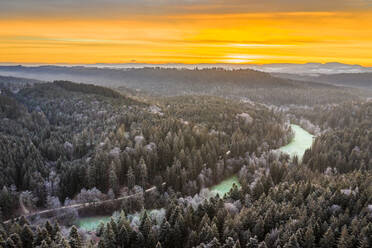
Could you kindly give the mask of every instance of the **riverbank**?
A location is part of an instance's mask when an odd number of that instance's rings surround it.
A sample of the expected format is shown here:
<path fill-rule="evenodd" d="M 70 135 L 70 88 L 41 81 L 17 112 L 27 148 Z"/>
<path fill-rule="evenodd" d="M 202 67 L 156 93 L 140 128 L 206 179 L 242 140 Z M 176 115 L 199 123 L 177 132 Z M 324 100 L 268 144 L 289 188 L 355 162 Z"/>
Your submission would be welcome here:
<path fill-rule="evenodd" d="M 290 143 L 278 149 L 280 151 L 288 154 L 292 157 L 296 155 L 301 159 L 306 150 L 311 147 L 314 136 L 299 126 L 291 123 L 291 127 L 294 133 L 294 136 Z M 214 196 L 218 194 L 222 197 L 227 193 L 228 193 L 235 183 L 239 187 L 241 186 L 238 179 L 238 175 L 234 175 L 222 181 L 218 184 L 210 187 L 211 195 Z M 111 216 L 95 216 L 93 217 L 88 217 L 82 218 L 77 221 L 77 225 L 81 228 L 87 231 L 95 231 L 101 221 L 105 223 L 109 221 Z"/>

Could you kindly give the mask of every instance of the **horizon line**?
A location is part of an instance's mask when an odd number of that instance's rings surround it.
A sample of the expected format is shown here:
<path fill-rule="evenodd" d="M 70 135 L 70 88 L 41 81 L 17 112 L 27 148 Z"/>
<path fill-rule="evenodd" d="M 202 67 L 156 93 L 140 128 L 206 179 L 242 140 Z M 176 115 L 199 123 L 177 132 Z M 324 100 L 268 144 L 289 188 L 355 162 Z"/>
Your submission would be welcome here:
<path fill-rule="evenodd" d="M 58 66 L 97 66 L 104 65 L 108 66 L 130 65 L 141 65 L 160 66 L 183 65 L 187 66 L 210 65 L 218 65 L 241 66 L 253 66 L 276 65 L 301 65 L 316 64 L 323 65 L 332 64 L 336 64 L 352 66 L 358 66 L 366 68 L 372 68 L 372 66 L 367 66 L 359 64 L 352 64 L 339 62 L 335 61 L 329 62 L 321 62 L 309 61 L 311 62 L 296 63 L 292 62 L 262 63 L 225 63 L 221 62 L 211 63 L 179 63 L 175 62 L 161 63 L 134 62 L 112 63 L 103 63 L 99 62 L 93 63 L 47 63 L 31 62 L 27 63 L 15 62 L 0 62 L 0 66 L 41 66 L 53 65 Z"/>

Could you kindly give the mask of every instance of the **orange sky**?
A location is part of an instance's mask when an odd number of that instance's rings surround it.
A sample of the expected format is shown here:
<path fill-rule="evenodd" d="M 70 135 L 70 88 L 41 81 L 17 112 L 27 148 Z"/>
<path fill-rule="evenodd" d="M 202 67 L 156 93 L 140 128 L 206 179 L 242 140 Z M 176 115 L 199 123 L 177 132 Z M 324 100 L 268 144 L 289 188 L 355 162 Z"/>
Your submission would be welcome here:
<path fill-rule="evenodd" d="M 74 16 L 20 15 L 5 17 L 0 15 L 0 62 L 29 63 L 124 63 L 132 62 L 165 63 L 268 63 L 289 62 L 293 63 L 316 62 L 339 62 L 372 66 L 372 11 L 359 9 L 351 11 L 342 10 L 334 11 L 285 11 L 229 13 L 219 13 L 204 13 L 200 10 L 196 13 L 165 13 L 154 15 L 141 13 L 112 17 Z"/>

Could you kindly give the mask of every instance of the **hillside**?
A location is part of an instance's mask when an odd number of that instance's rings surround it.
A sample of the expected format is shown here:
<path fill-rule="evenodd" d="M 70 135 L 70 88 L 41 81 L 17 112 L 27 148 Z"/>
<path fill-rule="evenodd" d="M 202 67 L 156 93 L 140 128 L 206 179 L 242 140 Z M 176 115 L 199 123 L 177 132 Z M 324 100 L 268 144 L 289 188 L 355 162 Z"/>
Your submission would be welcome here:
<path fill-rule="evenodd" d="M 111 89 L 98 86 L 61 81 L 50 83 L 36 84 L 11 95 L 0 94 L 0 169 L 0 188 L 8 188 L 13 184 L 16 190 L 10 199 L 16 199 L 22 191 L 28 190 L 37 200 L 28 203 L 30 208 L 50 207 L 53 201 L 59 205 L 70 201 L 83 189 L 95 188 L 107 195 L 110 188 L 116 196 L 120 193 L 120 189 L 125 186 L 132 190 L 135 184 L 145 189 L 162 181 L 178 192 L 193 194 L 235 172 L 239 169 L 239 165 L 221 161 L 222 156 L 228 151 L 236 158 L 248 151 L 255 152 L 262 150 L 262 144 L 275 148 L 286 142 L 287 131 L 283 129 L 283 116 L 274 114 L 264 107 L 255 107 L 225 99 L 208 97 L 178 98 L 170 99 L 156 107 L 129 98 Z M 15 210 L 19 207 L 17 201 L 0 202 L 3 217 L 8 218 L 16 214 Z M 248 113 L 253 119 L 249 123 L 237 117 L 241 113 Z M 206 107 L 202 112 L 197 109 L 202 105 Z M 172 104 L 172 108 L 167 108 L 167 104 Z"/>
<path fill-rule="evenodd" d="M 0 74 L 16 76 L 22 76 L 44 80 L 72 80 L 78 82 L 91 83 L 99 85 L 134 91 L 137 94 L 141 94 L 157 96 L 198 95 L 207 95 L 231 98 L 247 99 L 253 101 L 267 104 L 284 105 L 294 104 L 303 105 L 311 105 L 333 103 L 337 103 L 346 100 L 358 100 L 360 95 L 358 91 L 340 87 L 336 87 L 326 84 L 285 79 L 274 77 L 267 73 L 257 71 L 248 69 L 234 70 L 214 69 L 177 69 L 155 68 L 125 69 L 118 69 L 77 67 L 45 66 L 35 67 L 13 66 L 4 66 L 0 68 Z"/>
<path fill-rule="evenodd" d="M 356 88 L 360 88 L 372 90 L 372 72 L 366 72 L 364 73 L 346 73 L 330 74 L 308 75 L 303 75 L 283 73 L 272 73 L 273 76 L 285 79 L 305 81 L 310 81 L 327 84 Z"/>

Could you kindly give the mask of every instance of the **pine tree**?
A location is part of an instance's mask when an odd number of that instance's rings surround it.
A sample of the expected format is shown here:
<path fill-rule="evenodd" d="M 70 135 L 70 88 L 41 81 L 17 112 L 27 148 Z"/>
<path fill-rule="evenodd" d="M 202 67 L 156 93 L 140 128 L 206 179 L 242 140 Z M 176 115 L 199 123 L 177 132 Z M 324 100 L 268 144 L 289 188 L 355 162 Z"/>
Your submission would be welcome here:
<path fill-rule="evenodd" d="M 105 227 L 105 224 L 101 221 L 98 225 L 96 229 L 96 234 L 99 238 L 100 237 L 103 235 Z"/>
<path fill-rule="evenodd" d="M 53 234 L 52 235 L 53 239 L 55 239 L 55 236 L 59 233 L 60 233 L 61 230 L 59 225 L 58 222 L 55 222 L 53 230 Z"/>
<path fill-rule="evenodd" d="M 234 200 L 239 200 L 241 197 L 241 193 L 237 185 L 234 183 L 232 188 L 230 189 L 229 196 Z"/>
<path fill-rule="evenodd" d="M 129 238 L 127 230 L 125 226 L 123 226 L 125 225 L 121 226 L 120 231 L 119 229 L 118 239 L 117 241 L 119 246 L 124 247 L 126 247 L 128 244 Z"/>
<path fill-rule="evenodd" d="M 151 229 L 151 223 L 149 219 L 146 211 L 145 211 L 143 216 L 141 222 L 139 229 L 143 236 L 146 241 L 148 237 Z"/>
<path fill-rule="evenodd" d="M 21 233 L 21 238 L 24 248 L 32 248 L 33 246 L 34 236 L 33 238 L 33 233 L 28 225 L 24 225 L 22 230 Z"/>
<path fill-rule="evenodd" d="M 232 237 L 228 237 L 225 241 L 225 244 L 224 242 L 223 248 L 233 248 L 235 243 L 235 242 Z"/>
<path fill-rule="evenodd" d="M 113 191 L 116 198 L 117 197 L 119 193 L 120 189 L 118 178 L 113 165 L 112 163 L 109 175 L 109 181 L 110 187 Z"/>
<path fill-rule="evenodd" d="M 6 241 L 6 246 L 4 247 L 9 248 L 17 248 L 17 247 L 13 240 L 9 237 Z"/>
<path fill-rule="evenodd" d="M 115 236 L 115 237 L 117 236 L 119 232 L 117 224 L 114 219 L 114 218 L 111 217 L 110 220 L 110 225 L 112 229 Z"/>
<path fill-rule="evenodd" d="M 169 237 L 171 227 L 167 220 L 165 218 L 162 224 L 161 223 L 160 231 L 159 240 L 163 245 L 165 247 L 169 247 L 170 240 Z"/>
<path fill-rule="evenodd" d="M 53 228 L 49 221 L 48 220 L 45 224 L 45 227 L 49 235 L 53 238 L 54 232 L 53 233 Z"/>
<path fill-rule="evenodd" d="M 147 170 L 147 166 L 143 158 L 141 157 L 139 165 L 140 171 L 140 184 L 145 190 L 146 186 L 147 178 L 148 174 Z"/>
<path fill-rule="evenodd" d="M 323 248 L 330 248 L 335 246 L 336 242 L 334 233 L 332 229 L 332 228 L 329 227 L 325 234 L 323 236 L 320 241 L 320 246 Z"/>
<path fill-rule="evenodd" d="M 72 226 L 72 227 L 69 234 L 69 243 L 71 247 L 72 248 L 82 248 L 82 244 L 80 236 L 76 227 L 74 226 Z"/>
<path fill-rule="evenodd" d="M 44 239 L 41 244 L 40 248 L 50 248 L 50 247 L 46 241 Z"/>
<path fill-rule="evenodd" d="M 347 226 L 345 224 L 342 228 L 341 233 L 341 235 L 339 239 L 337 244 L 337 248 L 347 248 L 352 246 L 352 243 L 351 238 L 348 232 Z"/>
<path fill-rule="evenodd" d="M 43 240 L 44 240 L 46 241 L 48 245 L 50 245 L 52 241 L 51 237 L 46 228 L 45 227 L 41 229 L 42 233 Z"/>
<path fill-rule="evenodd" d="M 132 247 L 144 247 L 145 243 L 144 238 L 141 232 L 137 232 L 137 236 L 135 241 L 132 245 Z"/>
<path fill-rule="evenodd" d="M 252 237 L 250 238 L 249 239 L 249 240 L 246 246 L 248 248 L 258 248 L 258 244 L 259 244 L 256 235 L 253 239 Z"/>
<path fill-rule="evenodd" d="M 37 246 L 41 245 L 42 240 L 43 242 L 44 237 L 42 233 L 42 229 L 41 231 L 40 227 L 37 227 L 36 236 L 34 242 L 34 246 Z"/>
<path fill-rule="evenodd" d="M 362 229 L 360 237 L 360 241 L 359 242 L 361 247 L 372 247 L 372 223 L 368 223 L 368 225 Z"/>
<path fill-rule="evenodd" d="M 199 238 L 200 242 L 207 243 L 209 242 L 214 238 L 212 229 L 211 228 L 209 225 L 204 226 L 201 230 L 200 235 L 199 233 Z"/>
<path fill-rule="evenodd" d="M 64 238 L 63 237 L 59 243 L 59 247 L 57 248 L 71 248 L 71 247 L 67 239 Z"/>
<path fill-rule="evenodd" d="M 195 231 L 191 231 L 191 232 L 188 238 L 188 243 L 187 247 L 195 247 L 198 243 L 199 245 L 197 233 Z"/>
<path fill-rule="evenodd" d="M 21 216 L 20 220 L 19 221 L 20 226 L 29 225 L 30 225 L 30 224 L 26 218 L 24 217 L 26 216 Z"/>
<path fill-rule="evenodd" d="M 104 244 L 106 248 L 115 248 L 116 246 L 115 235 L 110 224 L 111 223 L 107 223 L 105 231 L 103 236 Z"/>
<path fill-rule="evenodd" d="M 103 239 L 101 239 L 98 243 L 98 248 L 105 248 L 105 245 Z"/>
<path fill-rule="evenodd" d="M 290 238 L 288 242 L 284 245 L 284 248 L 301 248 L 298 242 L 295 234 L 293 234 Z"/>
<path fill-rule="evenodd" d="M 312 227 L 311 226 L 307 228 L 303 239 L 304 239 L 304 247 L 307 248 L 311 248 L 315 246 L 315 239 Z"/>
<path fill-rule="evenodd" d="M 131 166 L 128 168 L 127 177 L 127 181 L 128 187 L 130 190 L 134 188 L 133 187 L 135 186 L 135 177 L 134 172 Z"/>
<path fill-rule="evenodd" d="M 241 248 L 239 240 L 238 239 L 235 243 L 234 247 L 232 248 Z"/>
<path fill-rule="evenodd" d="M 258 246 L 258 248 L 268 248 L 265 242 L 266 241 L 262 241 Z"/>
<path fill-rule="evenodd" d="M 220 248 L 221 246 L 221 245 L 217 238 L 215 236 L 212 241 L 208 243 L 207 247 L 212 248 Z"/>
<path fill-rule="evenodd" d="M 265 232 L 264 227 L 264 222 L 262 217 L 260 216 L 257 221 L 253 229 L 253 233 L 258 237 L 258 239 L 262 240 L 264 237 Z"/>
<path fill-rule="evenodd" d="M 24 247 L 23 246 L 22 241 L 20 237 L 17 233 L 14 233 L 10 235 L 10 238 L 13 240 L 15 247 L 20 248 Z"/>

